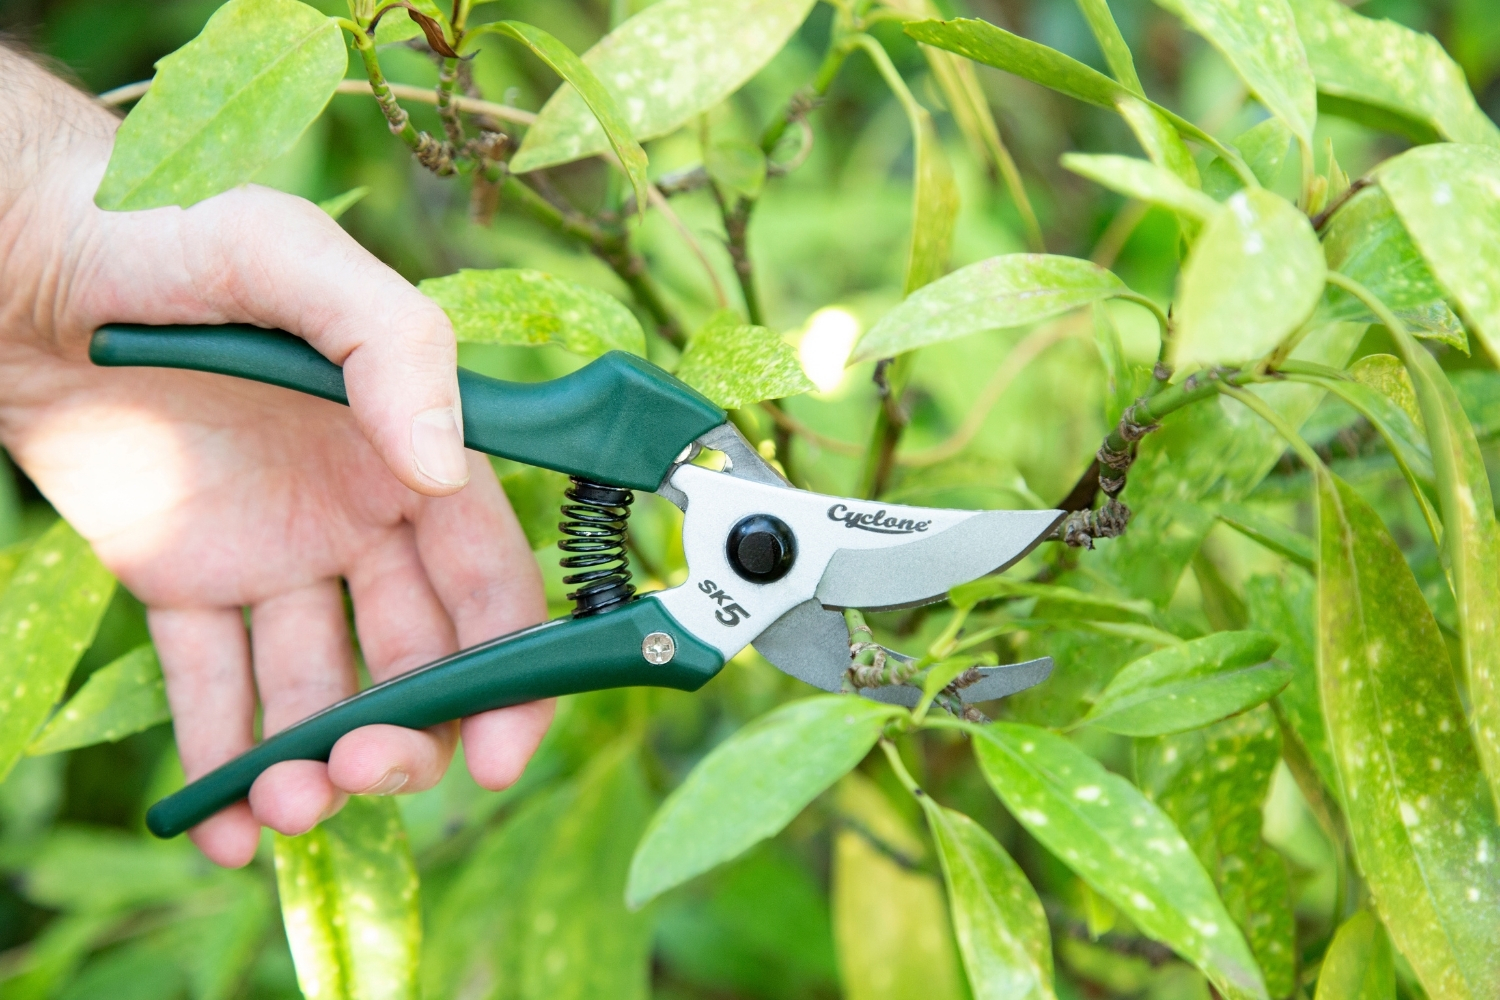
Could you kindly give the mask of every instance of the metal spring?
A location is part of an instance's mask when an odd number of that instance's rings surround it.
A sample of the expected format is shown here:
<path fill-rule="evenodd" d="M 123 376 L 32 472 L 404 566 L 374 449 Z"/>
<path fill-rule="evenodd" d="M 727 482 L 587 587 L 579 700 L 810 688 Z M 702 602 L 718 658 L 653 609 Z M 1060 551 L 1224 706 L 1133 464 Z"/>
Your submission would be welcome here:
<path fill-rule="evenodd" d="M 574 618 L 595 614 L 631 600 L 635 592 L 625 550 L 626 528 L 635 494 L 629 489 L 602 484 L 574 476 L 564 497 L 573 502 L 562 505 L 561 512 L 565 520 L 558 526 L 566 537 L 558 543 L 560 549 L 571 554 L 559 560 L 564 569 L 585 571 L 564 576 L 563 583 L 582 586 L 566 595 L 575 603 Z"/>

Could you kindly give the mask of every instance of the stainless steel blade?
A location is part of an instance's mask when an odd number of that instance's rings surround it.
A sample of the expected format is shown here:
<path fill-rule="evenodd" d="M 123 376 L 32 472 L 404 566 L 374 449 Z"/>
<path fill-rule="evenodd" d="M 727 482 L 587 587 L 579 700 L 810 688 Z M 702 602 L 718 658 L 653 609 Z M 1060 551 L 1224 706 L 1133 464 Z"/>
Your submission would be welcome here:
<path fill-rule="evenodd" d="M 952 587 L 1012 565 L 1032 550 L 1065 515 L 1062 511 L 972 511 L 967 518 L 940 532 L 879 547 L 843 547 L 833 553 L 814 594 L 826 606 L 858 608 L 877 611 L 912 607 L 940 599 Z M 902 515 L 913 508 L 901 508 Z"/>
<path fill-rule="evenodd" d="M 808 600 L 786 612 L 754 640 L 754 648 L 778 669 L 817 688 L 832 692 L 840 692 L 850 660 L 848 631 L 842 614 L 825 609 L 817 600 Z"/>

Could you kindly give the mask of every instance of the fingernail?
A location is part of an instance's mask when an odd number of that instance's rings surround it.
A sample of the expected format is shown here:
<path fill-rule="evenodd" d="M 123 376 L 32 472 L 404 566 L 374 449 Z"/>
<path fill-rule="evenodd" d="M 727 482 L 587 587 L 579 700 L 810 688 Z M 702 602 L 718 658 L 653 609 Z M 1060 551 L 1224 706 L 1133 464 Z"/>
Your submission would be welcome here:
<path fill-rule="evenodd" d="M 412 426 L 412 446 L 417 469 L 426 478 L 441 486 L 460 486 L 466 483 L 469 477 L 462 437 L 453 407 L 428 409 L 414 416 Z"/>
<path fill-rule="evenodd" d="M 367 795 L 388 795 L 393 794 L 400 790 L 409 781 L 409 774 L 398 768 L 392 768 L 386 772 L 382 778 L 375 784 L 363 790 L 360 794 Z"/>

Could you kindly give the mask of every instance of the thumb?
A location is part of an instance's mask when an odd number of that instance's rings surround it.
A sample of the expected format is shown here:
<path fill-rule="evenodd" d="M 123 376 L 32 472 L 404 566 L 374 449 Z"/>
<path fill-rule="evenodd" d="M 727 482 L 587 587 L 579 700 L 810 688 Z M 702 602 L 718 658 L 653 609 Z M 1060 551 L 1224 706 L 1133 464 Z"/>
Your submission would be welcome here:
<path fill-rule="evenodd" d="M 370 254 L 328 216 L 306 200 L 254 186 L 234 189 L 186 209 L 168 208 L 108 215 L 106 244 L 121 240 L 128 253 L 114 253 L 104 284 L 112 290 L 109 322 L 176 323 L 244 322 L 297 334 L 342 369 L 353 417 L 392 473 L 409 488 L 434 497 L 454 493 L 468 482 L 456 372 L 456 346 L 452 326 L 442 310 L 397 273 Z"/>

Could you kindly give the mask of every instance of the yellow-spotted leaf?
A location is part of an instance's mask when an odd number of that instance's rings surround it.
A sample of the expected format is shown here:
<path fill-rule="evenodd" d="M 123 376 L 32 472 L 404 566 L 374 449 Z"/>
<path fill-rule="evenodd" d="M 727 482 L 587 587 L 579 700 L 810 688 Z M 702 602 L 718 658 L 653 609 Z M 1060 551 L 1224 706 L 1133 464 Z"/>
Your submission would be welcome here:
<path fill-rule="evenodd" d="M 947 885 L 950 916 L 975 1000 L 1055 1000 L 1050 931 L 1043 906 L 1022 870 L 986 830 L 963 813 L 940 806 L 925 795 L 919 800 L 927 817 Z"/>
<path fill-rule="evenodd" d="M 775 835 L 818 795 L 858 764 L 876 743 L 885 725 L 905 710 L 863 699 L 836 694 L 799 700 L 767 714 L 715 748 L 668 798 L 649 825 L 632 862 L 627 896 L 632 906 L 639 906 L 672 887 L 734 857 L 765 838 Z"/>
<path fill-rule="evenodd" d="M 33 755 L 48 754 L 104 742 L 113 742 L 169 720 L 171 716 L 166 698 L 164 680 L 154 647 L 148 643 L 129 652 L 92 674 L 81 689 L 53 716 L 27 748 L 27 753 Z"/>
<path fill-rule="evenodd" d="M 1310 149 L 1317 112 L 1316 86 L 1297 29 L 1297 24 L 1287 0 L 1256 0 L 1255 4 L 1238 0 L 1157 0 L 1158 5 L 1175 14 L 1218 49 L 1258 100 L 1279 119 Z"/>
<path fill-rule="evenodd" d="M 890 357 L 926 346 L 988 330 L 1033 324 L 1106 299 L 1130 293 L 1126 285 L 1112 273 L 1086 260 L 1050 255 L 1016 254 L 988 259 L 960 269 L 911 295 L 874 325 L 857 344 L 850 362 Z"/>
<path fill-rule="evenodd" d="M 125 211 L 173 205 L 188 206 L 248 181 L 269 162 L 289 150 L 331 98 L 347 67 L 347 54 L 340 28 L 333 20 L 297 0 L 231 0 L 216 11 L 197 38 L 159 62 L 152 87 L 129 114 L 117 133 L 109 165 L 94 200 L 103 209 Z"/>
<path fill-rule="evenodd" d="M 1286 864 L 1278 853 L 1262 840 L 1263 806 L 1282 747 L 1276 717 L 1268 707 L 1262 707 L 1196 731 L 1136 741 L 1136 780 L 1141 789 L 1172 818 L 1218 886 L 1222 899 L 1252 948 L 1272 997 L 1290 996 L 1296 986 L 1296 928 Z"/>
<path fill-rule="evenodd" d="M 1320 106 L 1329 111 L 1421 141 L 1445 140 L 1500 146 L 1500 131 L 1478 106 L 1463 72 L 1435 38 L 1389 20 L 1363 16 L 1336 0 L 1290 0 L 1299 32 L 1321 95 Z"/>
<path fill-rule="evenodd" d="M 1176 317 L 1178 325 L 1175 362 L 1183 368 L 1249 361 L 1267 353 L 1309 318 L 1322 295 L 1326 272 L 1322 248 L 1307 216 L 1290 203 L 1269 191 L 1259 189 L 1236 192 L 1216 217 L 1206 225 L 1186 263 L 1180 279 Z"/>
<path fill-rule="evenodd" d="M 532 346 L 553 343 L 586 357 L 595 357 L 610 350 L 621 350 L 640 355 L 645 354 L 645 336 L 638 320 L 625 305 L 607 293 L 531 269 L 465 270 L 450 275 L 421 281 L 419 289 L 445 309 L 459 342 Z"/>
<path fill-rule="evenodd" d="M 1198 967 L 1228 1000 L 1266 1000 L 1268 993 L 1251 951 L 1221 901 L 1212 880 L 1170 819 L 1132 784 L 1109 772 L 1066 738 L 1038 727 L 998 722 L 987 727 L 965 726 L 974 738 L 975 751 L 985 777 L 1010 811 L 1044 846 L 1129 917 L 1142 933 L 1167 945 Z"/>
<path fill-rule="evenodd" d="M 406 1000 L 416 994 L 421 922 L 416 867 L 395 800 L 388 797 L 353 797 L 336 816 L 298 838 L 275 836 L 275 865 L 283 918 L 301 990 L 309 1000 Z"/>
<path fill-rule="evenodd" d="M 740 408 L 765 400 L 793 396 L 816 388 L 804 372 L 795 350 L 770 329 L 743 323 L 733 311 L 721 310 L 713 315 L 691 339 L 679 363 L 676 376 L 725 408 Z"/>
<path fill-rule="evenodd" d="M 723 101 L 770 61 L 805 18 L 814 0 L 660 0 L 628 19 L 583 55 L 583 61 L 619 104 L 629 134 L 641 140 L 663 136 Z M 600 154 L 610 147 L 604 131 L 574 87 L 563 86 L 548 100 L 511 163 L 513 170 L 524 172 Z"/>
<path fill-rule="evenodd" d="M 1405 559 L 1374 510 L 1346 484 L 1320 467 L 1316 474 L 1319 532 L 1318 667 L 1323 707 L 1356 856 L 1383 921 L 1430 996 L 1472 1000 L 1500 995 L 1500 831 L 1440 632 Z"/>
<path fill-rule="evenodd" d="M 0 598 L 0 781 L 8 774 L 63 693 L 77 661 L 92 642 L 116 584 L 85 540 L 64 521 L 58 520 L 24 555 Z"/>
<path fill-rule="evenodd" d="M 1492 264 L 1500 255 L 1500 149 L 1474 145 L 1439 144 L 1417 148 L 1382 164 L 1375 176 L 1437 280 L 1493 356 L 1500 352 L 1500 273 Z"/>

